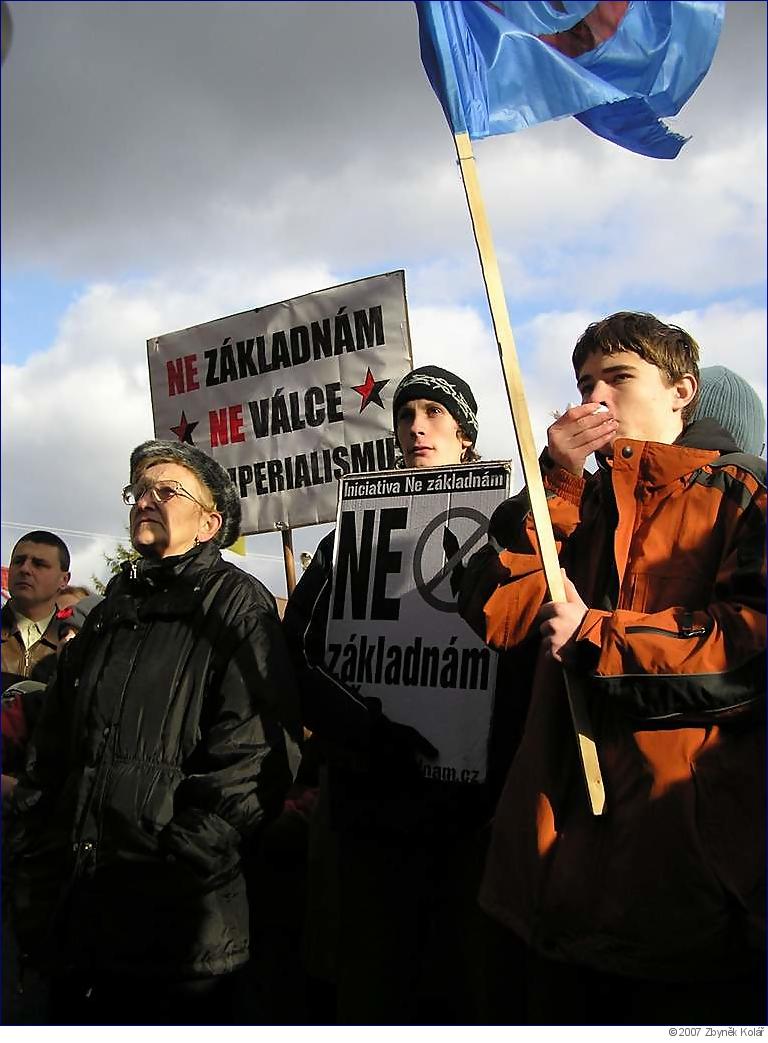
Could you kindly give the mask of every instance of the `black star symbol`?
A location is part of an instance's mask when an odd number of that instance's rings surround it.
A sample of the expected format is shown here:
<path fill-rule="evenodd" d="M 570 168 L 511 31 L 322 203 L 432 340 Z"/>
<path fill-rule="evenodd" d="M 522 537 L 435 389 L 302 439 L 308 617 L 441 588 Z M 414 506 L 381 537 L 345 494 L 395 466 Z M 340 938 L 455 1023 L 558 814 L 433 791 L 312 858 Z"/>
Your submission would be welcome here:
<path fill-rule="evenodd" d="M 182 411 L 181 418 L 179 425 L 170 429 L 178 438 L 180 442 L 185 442 L 191 445 L 195 444 L 192 438 L 192 434 L 199 421 L 188 422 L 184 411 Z"/>
<path fill-rule="evenodd" d="M 384 405 L 381 399 L 381 392 L 390 379 L 376 381 L 369 367 L 367 369 L 366 377 L 363 384 L 358 386 L 352 386 L 352 390 L 356 391 L 360 395 L 362 400 L 360 410 L 360 414 L 372 401 L 384 410 Z"/>

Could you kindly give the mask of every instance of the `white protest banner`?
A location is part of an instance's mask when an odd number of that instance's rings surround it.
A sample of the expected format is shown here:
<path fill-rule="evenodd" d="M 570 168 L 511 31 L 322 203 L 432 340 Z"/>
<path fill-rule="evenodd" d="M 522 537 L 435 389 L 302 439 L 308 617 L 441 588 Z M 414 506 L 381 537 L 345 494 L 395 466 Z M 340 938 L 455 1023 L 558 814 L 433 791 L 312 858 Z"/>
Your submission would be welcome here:
<path fill-rule="evenodd" d="M 180 440 L 199 447 L 228 469 L 242 500 L 244 535 L 331 521 L 335 518 L 338 479 L 344 474 L 374 471 L 393 466 L 396 455 L 390 404 L 398 382 L 412 367 L 403 270 L 345 284 L 161 336 L 147 342 L 155 437 Z"/>
<path fill-rule="evenodd" d="M 456 596 L 462 563 L 484 544 L 491 514 L 510 494 L 512 467 L 510 462 L 491 462 L 344 477 L 340 485 L 331 601 L 327 637 L 327 666 L 343 683 L 356 687 L 363 696 L 380 698 L 384 713 L 393 720 L 414 727 L 439 750 L 436 761 L 421 761 L 425 777 L 473 784 L 484 780 L 498 659 L 458 615 Z"/>

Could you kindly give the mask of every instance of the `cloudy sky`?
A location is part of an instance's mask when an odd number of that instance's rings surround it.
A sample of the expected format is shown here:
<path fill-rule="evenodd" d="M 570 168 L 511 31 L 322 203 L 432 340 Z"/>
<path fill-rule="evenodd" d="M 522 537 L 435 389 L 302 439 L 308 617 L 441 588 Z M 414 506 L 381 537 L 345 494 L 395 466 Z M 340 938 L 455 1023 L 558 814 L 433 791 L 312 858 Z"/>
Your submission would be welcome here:
<path fill-rule="evenodd" d="M 120 500 L 130 448 L 153 434 L 146 361 L 147 338 L 363 276 L 405 268 L 415 366 L 436 362 L 467 376 L 479 401 L 480 450 L 487 459 L 517 456 L 452 139 L 420 65 L 415 9 L 411 3 L 11 2 L 15 34 L 2 74 L 2 561 L 25 528 L 43 526 L 64 534 L 74 554 L 73 581 L 104 573 L 102 553 L 125 535 L 126 512 Z M 589 322 L 623 308 L 649 310 L 688 329 L 702 346 L 703 364 L 726 363 L 748 377 L 765 401 L 766 4 L 731 1 L 711 71 L 672 125 L 691 138 L 675 162 L 647 160 L 610 145 L 569 119 L 475 145 L 538 444 L 543 444 L 550 411 L 575 399 L 569 360 L 574 341 Z M 285 593 L 279 536 L 249 537 L 245 567 Z M 312 550 L 327 527 L 295 531 L 295 551 Z"/>

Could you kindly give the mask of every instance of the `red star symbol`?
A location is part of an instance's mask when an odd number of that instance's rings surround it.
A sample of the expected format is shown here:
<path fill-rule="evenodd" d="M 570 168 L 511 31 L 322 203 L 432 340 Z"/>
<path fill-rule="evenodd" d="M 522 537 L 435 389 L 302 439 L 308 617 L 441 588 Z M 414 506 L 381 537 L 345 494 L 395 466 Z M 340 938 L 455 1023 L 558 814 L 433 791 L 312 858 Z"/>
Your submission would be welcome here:
<path fill-rule="evenodd" d="M 184 411 L 182 411 L 181 418 L 179 425 L 170 429 L 178 438 L 180 442 L 185 442 L 191 445 L 195 444 L 192 438 L 192 433 L 199 422 L 188 422 Z"/>
<path fill-rule="evenodd" d="M 362 398 L 360 413 L 372 402 L 384 409 L 384 405 L 381 399 L 381 392 L 384 387 L 389 381 L 389 379 L 376 381 L 369 367 L 367 369 L 366 377 L 363 384 L 358 386 L 352 386 L 352 390 L 356 391 Z"/>

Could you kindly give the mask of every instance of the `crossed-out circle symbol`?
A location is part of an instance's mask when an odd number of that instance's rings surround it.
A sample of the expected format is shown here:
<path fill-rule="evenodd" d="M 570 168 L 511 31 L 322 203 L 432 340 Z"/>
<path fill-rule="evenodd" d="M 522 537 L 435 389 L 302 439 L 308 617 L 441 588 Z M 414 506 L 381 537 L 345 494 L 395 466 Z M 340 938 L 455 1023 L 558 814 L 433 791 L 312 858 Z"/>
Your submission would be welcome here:
<path fill-rule="evenodd" d="M 459 610 L 455 600 L 443 601 L 432 593 L 443 579 L 450 574 L 454 567 L 462 562 L 463 558 L 487 533 L 489 522 L 488 518 L 480 511 L 469 507 L 455 507 L 440 513 L 430 522 L 419 537 L 414 551 L 413 566 L 413 574 L 416 587 L 423 598 L 431 607 L 441 612 L 455 613 Z M 435 576 L 428 580 L 424 579 L 422 562 L 427 542 L 436 529 L 455 518 L 463 518 L 477 522 L 478 527 L 474 532 L 445 563 Z"/>

